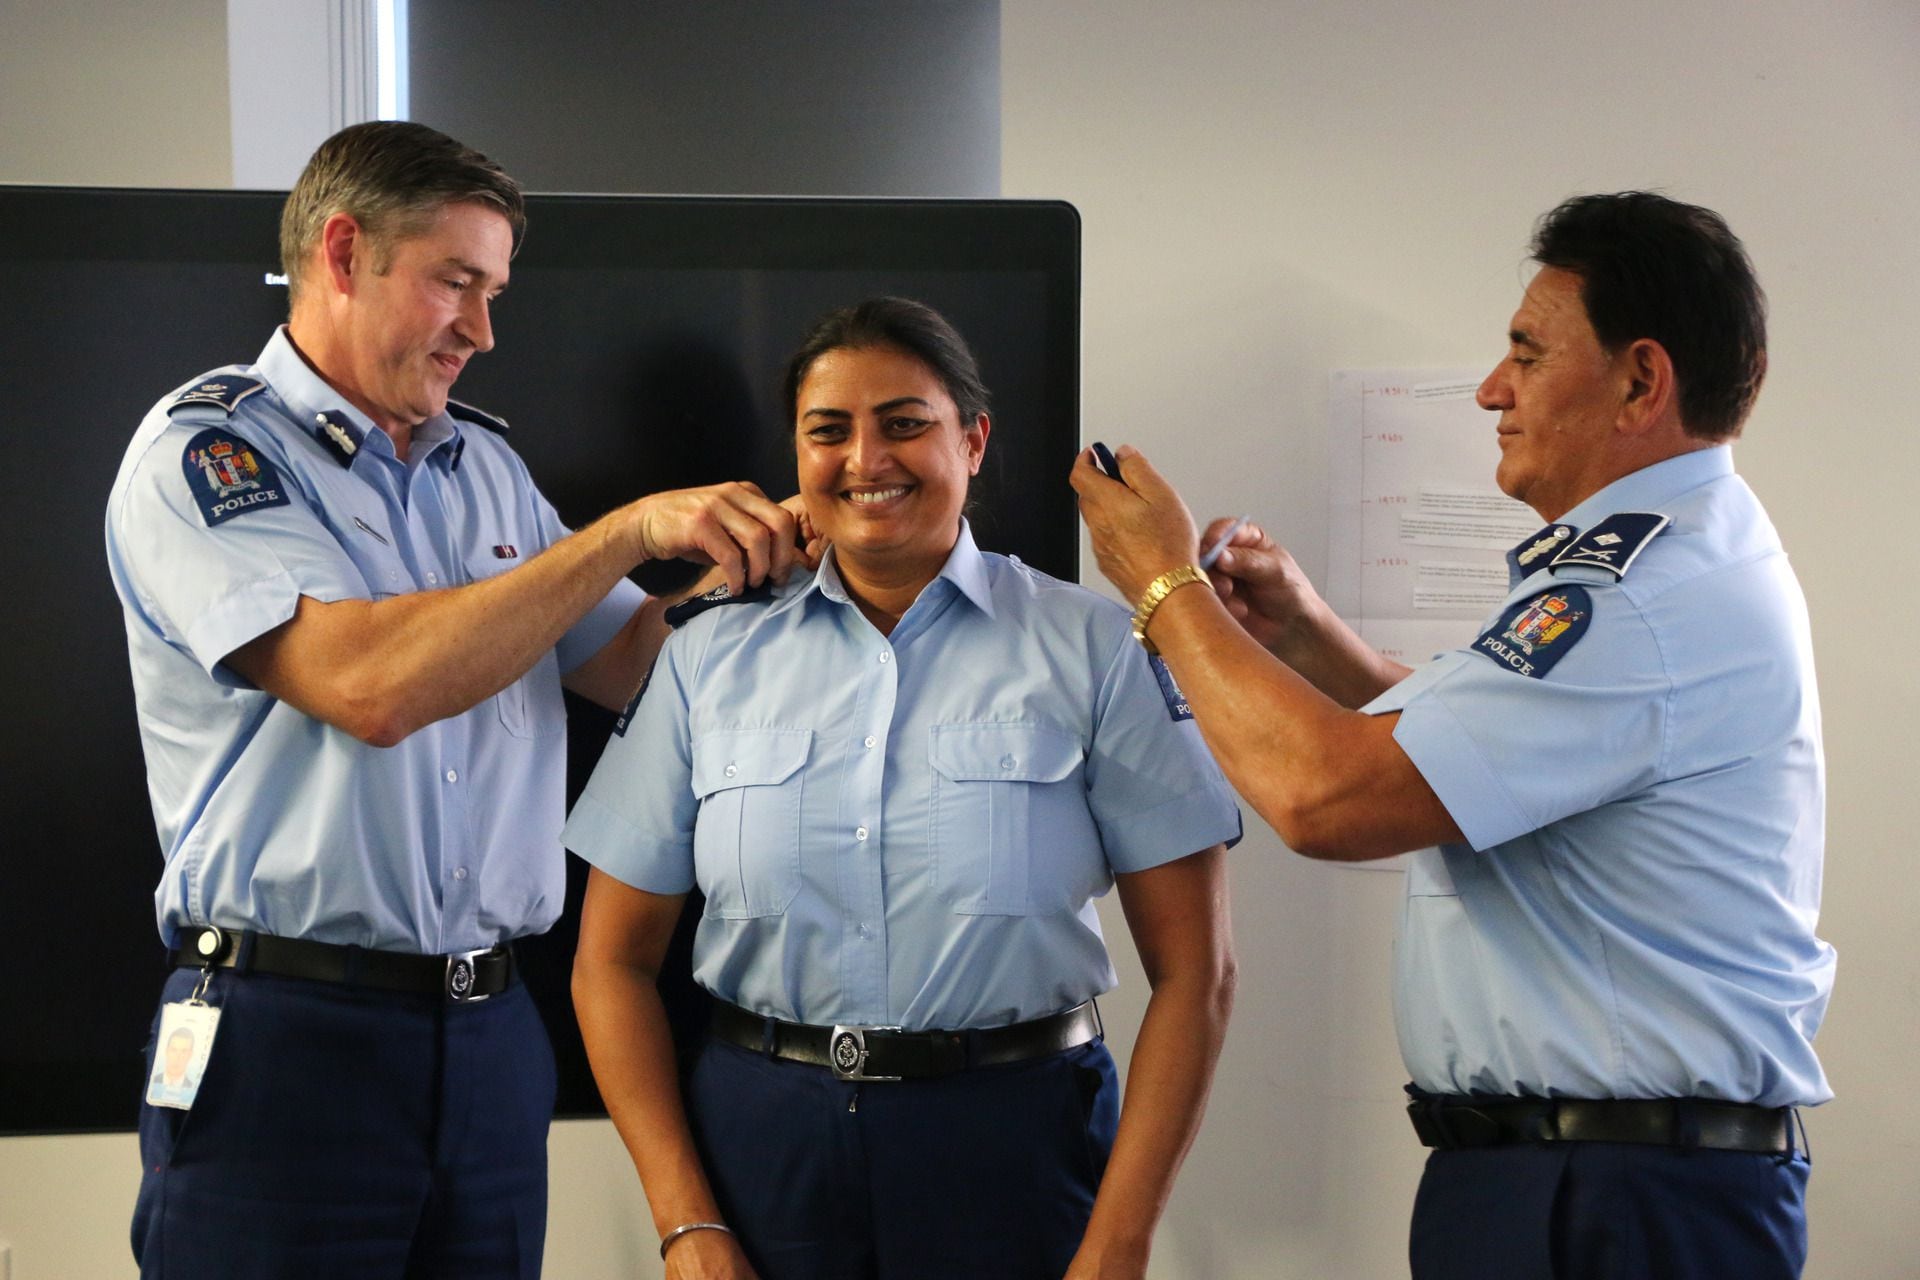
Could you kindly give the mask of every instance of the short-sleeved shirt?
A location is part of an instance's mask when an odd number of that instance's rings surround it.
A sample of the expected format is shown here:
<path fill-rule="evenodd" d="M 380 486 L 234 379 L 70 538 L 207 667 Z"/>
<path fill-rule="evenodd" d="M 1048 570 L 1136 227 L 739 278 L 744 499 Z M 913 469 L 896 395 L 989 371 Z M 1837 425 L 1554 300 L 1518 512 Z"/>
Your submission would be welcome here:
<path fill-rule="evenodd" d="M 1395 736 L 1467 838 L 1414 856 L 1397 947 L 1396 1009 L 1401 1046 L 1415 1084 L 1432 1092 L 1575 1097 L 1700 1097 L 1776 1106 L 1820 1103 L 1832 1095 L 1811 1044 L 1831 992 L 1835 953 L 1815 935 L 1824 845 L 1824 768 L 1809 626 L 1804 600 L 1770 521 L 1721 446 L 1680 455 L 1617 480 L 1513 551 L 1511 594 L 1473 647 L 1443 654 L 1364 709 L 1400 713 Z M 1619 566 L 1661 515 L 1671 520 Z"/>
<path fill-rule="evenodd" d="M 423 727 L 392 748 L 372 747 L 256 689 L 223 662 L 235 649 L 290 619 L 302 595 L 324 603 L 454 587 L 512 570 L 568 532 L 512 450 L 470 410 L 438 415 L 416 427 L 408 463 L 396 459 L 390 439 L 314 372 L 280 329 L 253 366 L 232 366 L 195 379 L 150 410 L 132 440 L 110 496 L 105 529 L 112 577 L 124 607 L 138 720 L 165 869 L 155 897 L 162 940 L 191 923 L 423 954 L 475 949 L 546 928 L 562 909 L 565 740 L 560 676 L 600 650 L 645 598 L 623 581 L 522 678 L 465 713 Z"/>
<path fill-rule="evenodd" d="M 1175 689 L 1133 639 L 1121 607 L 1007 558 L 978 551 L 965 525 L 949 560 L 887 637 L 849 599 L 830 552 L 818 573 L 765 600 L 714 607 L 671 636 L 624 732 L 612 740 L 564 830 L 565 844 L 623 883 L 664 895 L 700 888 L 707 900 L 695 941 L 695 980 L 719 997 L 759 1013 L 806 1023 L 948 1028 L 1001 1026 L 1067 1009 L 1114 985 L 1094 903 L 1118 874 L 1145 870 L 1240 836 L 1239 810 Z"/>

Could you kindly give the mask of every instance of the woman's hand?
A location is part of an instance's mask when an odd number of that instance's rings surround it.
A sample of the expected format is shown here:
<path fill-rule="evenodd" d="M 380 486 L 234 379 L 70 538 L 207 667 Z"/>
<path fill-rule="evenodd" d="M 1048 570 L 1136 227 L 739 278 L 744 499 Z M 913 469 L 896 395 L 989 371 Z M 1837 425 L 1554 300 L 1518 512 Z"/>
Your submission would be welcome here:
<path fill-rule="evenodd" d="M 1063 1280 L 1144 1280 L 1149 1255 L 1146 1246 L 1116 1252 L 1112 1250 L 1096 1252 L 1084 1242 L 1070 1264 Z"/>
<path fill-rule="evenodd" d="M 1152 992 L 1131 1058 L 1116 1137 L 1084 1236 L 1067 1274 L 1070 1280 L 1143 1280 L 1154 1230 L 1166 1205 L 1176 1173 L 1198 1129 L 1231 1009 L 1235 982 L 1224 846 L 1218 845 L 1144 871 L 1117 874 L 1115 883 L 1125 917 Z"/>
<path fill-rule="evenodd" d="M 675 1240 L 666 1250 L 665 1280 L 759 1280 L 735 1237 L 727 1232 L 704 1229 L 689 1232 Z"/>

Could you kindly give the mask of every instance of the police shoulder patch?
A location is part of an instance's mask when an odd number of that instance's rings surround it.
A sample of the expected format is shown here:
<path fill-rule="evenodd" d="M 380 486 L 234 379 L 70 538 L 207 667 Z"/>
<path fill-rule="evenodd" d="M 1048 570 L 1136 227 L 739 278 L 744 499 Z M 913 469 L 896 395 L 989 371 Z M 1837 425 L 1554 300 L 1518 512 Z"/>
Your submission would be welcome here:
<path fill-rule="evenodd" d="M 1188 703 L 1163 658 L 1159 654 L 1148 655 L 1149 662 L 1158 683 L 1171 719 L 1175 722 L 1194 719 L 1193 714 Z"/>
<path fill-rule="evenodd" d="M 748 588 L 738 595 L 733 594 L 727 585 L 723 584 L 704 594 L 690 598 L 666 609 L 663 616 L 667 626 L 676 628 L 702 613 L 721 605 L 743 603 L 771 598 L 772 588 L 764 583 L 760 586 Z"/>
<path fill-rule="evenodd" d="M 209 528 L 243 514 L 290 503 L 285 485 L 270 462 L 237 435 L 223 428 L 208 428 L 191 437 L 183 451 L 182 466 L 191 494 Z"/>
<path fill-rule="evenodd" d="M 1508 608 L 1495 623 L 1474 642 L 1473 649 L 1497 663 L 1526 677 L 1542 678 L 1581 637 L 1591 622 L 1592 606 L 1587 589 L 1577 585 L 1567 585 L 1531 595 L 1523 601 Z"/>
<path fill-rule="evenodd" d="M 1632 562 L 1657 534 L 1671 522 L 1671 518 L 1663 514 L 1647 512 L 1620 512 L 1606 518 L 1558 552 L 1549 563 L 1549 570 L 1556 573 L 1565 567 L 1586 566 L 1607 570 L 1617 579 L 1623 578 Z"/>
<path fill-rule="evenodd" d="M 168 404 L 167 410 L 170 415 L 180 408 L 199 405 L 212 405 L 230 416 L 243 400 L 264 389 L 266 384 L 261 380 L 241 375 L 227 374 L 203 378 L 184 390 Z"/>
<path fill-rule="evenodd" d="M 463 403 L 450 399 L 446 403 L 446 412 L 455 419 L 476 424 L 498 433 L 506 433 L 510 428 L 505 420 Z"/>

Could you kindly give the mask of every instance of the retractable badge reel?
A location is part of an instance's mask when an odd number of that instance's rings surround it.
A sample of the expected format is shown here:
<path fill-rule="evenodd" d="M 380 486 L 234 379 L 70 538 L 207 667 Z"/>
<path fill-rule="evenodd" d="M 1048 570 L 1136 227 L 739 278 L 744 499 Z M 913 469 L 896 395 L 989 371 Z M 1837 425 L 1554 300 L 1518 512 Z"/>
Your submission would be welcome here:
<path fill-rule="evenodd" d="M 221 1010 L 204 1001 L 220 949 L 225 945 L 224 935 L 211 930 L 202 933 L 198 944 L 205 962 L 194 990 L 186 1001 L 169 1003 L 163 1006 L 152 1071 L 146 1094 L 147 1104 L 185 1110 L 192 1107 L 216 1037 Z"/>

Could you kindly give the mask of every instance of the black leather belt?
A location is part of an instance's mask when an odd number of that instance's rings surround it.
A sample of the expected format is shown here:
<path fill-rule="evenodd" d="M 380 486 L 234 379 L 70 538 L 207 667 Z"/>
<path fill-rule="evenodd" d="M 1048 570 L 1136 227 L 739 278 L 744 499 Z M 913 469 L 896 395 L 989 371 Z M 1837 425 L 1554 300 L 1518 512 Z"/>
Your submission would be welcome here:
<path fill-rule="evenodd" d="M 427 955 L 393 952 L 208 927 L 191 926 L 180 929 L 169 958 L 174 967 L 215 967 L 408 993 L 440 996 L 454 1003 L 475 1003 L 506 990 L 515 979 L 515 964 L 507 943 L 483 950 L 442 955 Z"/>
<path fill-rule="evenodd" d="M 1775 1108 L 1697 1099 L 1544 1099 L 1415 1095 L 1407 1110 L 1420 1141 L 1429 1147 L 1447 1150 L 1521 1143 L 1580 1141 L 1642 1144 L 1731 1151 L 1783 1154 L 1792 1151 L 1793 1108 Z"/>
<path fill-rule="evenodd" d="M 717 1039 L 785 1060 L 829 1067 L 841 1079 L 857 1081 L 893 1081 L 936 1077 L 975 1068 L 1010 1063 L 1057 1053 L 1087 1043 L 1103 1034 L 1097 1010 L 1090 1000 L 1063 1013 L 1001 1027 L 965 1030 L 908 1032 L 896 1027 L 838 1025 L 829 1027 L 787 1022 L 753 1013 L 725 1002 L 716 1002 L 711 1031 Z"/>

